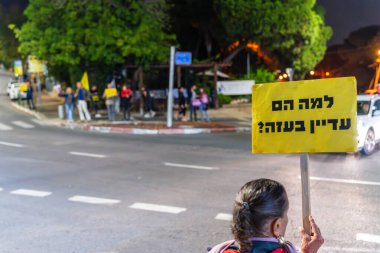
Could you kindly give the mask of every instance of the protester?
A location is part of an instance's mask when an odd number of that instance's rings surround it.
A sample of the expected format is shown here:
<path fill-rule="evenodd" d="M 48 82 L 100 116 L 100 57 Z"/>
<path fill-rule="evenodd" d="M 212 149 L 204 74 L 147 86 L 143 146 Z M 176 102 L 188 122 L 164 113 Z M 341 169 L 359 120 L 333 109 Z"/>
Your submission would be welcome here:
<path fill-rule="evenodd" d="M 132 91 L 130 87 L 124 84 L 120 93 L 122 110 L 123 112 L 123 116 L 124 120 L 129 120 L 131 119 L 130 114 L 131 107 Z"/>
<path fill-rule="evenodd" d="M 67 87 L 69 88 L 66 88 L 66 93 L 61 93 L 60 96 L 65 97 L 65 102 L 66 118 L 68 122 L 73 122 L 74 120 L 74 113 L 75 97 L 74 95 L 71 87 Z"/>
<path fill-rule="evenodd" d="M 156 113 L 153 110 L 153 99 L 150 94 L 150 92 L 146 89 L 148 88 L 143 87 L 141 90 L 142 96 L 144 103 L 144 109 L 146 113 L 145 113 L 144 117 L 146 118 L 150 118 L 154 117 Z"/>
<path fill-rule="evenodd" d="M 107 99 L 105 101 L 105 103 L 107 108 L 108 118 L 111 121 L 115 121 L 116 115 L 115 106 L 115 102 L 118 95 L 117 95 L 117 91 L 111 83 L 110 82 L 107 86 L 107 89 L 104 91 L 103 98 Z M 116 92 L 112 92 L 115 91 L 116 91 Z"/>
<path fill-rule="evenodd" d="M 287 214 L 289 206 L 287 194 L 284 187 L 278 182 L 268 179 L 259 179 L 248 182 L 244 185 L 236 196 L 233 210 L 232 231 L 235 240 L 226 242 L 218 245 L 211 249 L 209 253 L 259 253 L 263 252 L 268 253 L 297 253 L 295 247 L 289 242 L 284 239 L 284 236 L 288 222 L 288 218 Z M 303 228 L 300 228 L 301 242 L 301 253 L 316 253 L 322 245 L 324 241 L 320 231 L 313 218 L 310 215 L 309 220 L 311 225 L 312 235 L 307 235 Z"/>
<path fill-rule="evenodd" d="M 178 101 L 179 111 L 178 115 L 178 119 L 180 120 L 184 120 L 186 116 L 186 98 L 184 92 L 185 91 L 183 87 L 181 87 L 179 88 Z"/>
<path fill-rule="evenodd" d="M 27 81 L 27 85 L 26 98 L 29 109 L 34 110 L 35 108 L 34 102 L 33 99 L 33 91 L 34 91 L 32 86 L 30 82 L 31 81 Z"/>
<path fill-rule="evenodd" d="M 99 95 L 98 91 L 97 86 L 93 85 L 91 88 L 91 94 L 90 92 L 91 98 L 91 111 L 95 116 L 96 117 L 100 117 L 99 113 L 98 115 L 99 105 Z"/>
<path fill-rule="evenodd" d="M 200 107 L 200 120 L 203 121 L 210 122 L 208 112 L 209 99 L 208 95 L 205 91 L 204 88 L 200 88 L 199 99 L 201 103 Z"/>
<path fill-rule="evenodd" d="M 196 87 L 194 84 L 191 88 L 190 93 L 190 121 L 197 121 L 197 110 L 201 104 L 201 103 L 197 96 L 196 91 Z"/>
<path fill-rule="evenodd" d="M 81 82 L 77 82 L 77 90 L 75 94 L 75 96 L 77 100 L 77 107 L 79 112 L 79 116 L 81 121 L 85 121 L 83 120 L 89 121 L 91 120 L 91 116 L 89 112 L 87 107 L 87 103 L 88 91 L 82 87 L 82 86 Z"/>

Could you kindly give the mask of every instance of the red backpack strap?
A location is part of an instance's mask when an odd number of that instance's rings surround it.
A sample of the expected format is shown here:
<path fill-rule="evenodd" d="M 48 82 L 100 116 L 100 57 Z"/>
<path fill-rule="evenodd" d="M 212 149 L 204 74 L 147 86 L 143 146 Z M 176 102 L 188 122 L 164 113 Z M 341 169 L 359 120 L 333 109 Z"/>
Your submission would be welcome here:
<path fill-rule="evenodd" d="M 235 243 L 235 240 L 228 240 L 230 241 L 226 241 L 215 246 L 207 253 L 235 253 L 236 251 L 229 252 L 225 250 L 229 250 L 228 248 Z"/>

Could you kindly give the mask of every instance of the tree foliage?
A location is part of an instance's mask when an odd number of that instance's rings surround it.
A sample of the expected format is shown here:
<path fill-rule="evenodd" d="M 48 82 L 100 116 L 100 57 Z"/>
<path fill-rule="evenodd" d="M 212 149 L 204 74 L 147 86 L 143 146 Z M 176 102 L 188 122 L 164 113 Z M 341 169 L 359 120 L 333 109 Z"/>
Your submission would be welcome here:
<path fill-rule="evenodd" d="M 264 48 L 277 55 L 280 61 L 281 67 L 294 67 L 296 73 L 296 77 L 302 78 L 307 71 L 311 69 L 322 59 L 326 49 L 326 43 L 332 33 L 330 28 L 325 25 L 320 8 L 316 9 L 315 0 L 290 0 L 286 1 L 278 0 L 215 0 L 215 8 L 224 26 L 226 32 L 232 43 L 235 40 L 258 43 Z"/>
<path fill-rule="evenodd" d="M 99 69 L 107 66 L 112 68 L 116 64 L 131 61 L 138 64 L 145 65 L 156 62 L 162 62 L 167 59 L 169 50 L 169 43 L 175 38 L 167 33 L 167 6 L 164 0 L 155 1 L 151 3 L 145 3 L 139 0 L 93 0 L 89 1 L 65 0 L 35 0 L 30 2 L 25 12 L 28 21 L 20 28 L 15 31 L 20 44 L 19 51 L 26 55 L 33 55 L 48 61 L 51 66 L 56 66 L 74 68 L 78 66 L 82 71 L 95 66 Z"/>
<path fill-rule="evenodd" d="M 4 63 L 5 67 L 11 67 L 13 60 L 20 58 L 20 56 L 17 49 L 19 45 L 13 33 L 9 27 L 10 24 L 14 24 L 21 25 L 24 21 L 24 17 L 22 14 L 22 7 L 19 5 L 3 6 L 3 4 L 0 4 L 0 62 Z"/>

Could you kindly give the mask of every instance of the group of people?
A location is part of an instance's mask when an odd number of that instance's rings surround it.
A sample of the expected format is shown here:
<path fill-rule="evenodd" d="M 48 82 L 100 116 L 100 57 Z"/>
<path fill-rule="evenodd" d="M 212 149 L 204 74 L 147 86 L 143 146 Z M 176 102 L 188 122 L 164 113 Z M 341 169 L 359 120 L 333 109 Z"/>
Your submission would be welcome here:
<path fill-rule="evenodd" d="M 209 115 L 208 116 L 209 97 L 204 88 L 203 87 L 199 88 L 199 93 L 197 93 L 197 88 L 194 84 L 191 88 L 189 96 L 190 117 L 190 121 L 198 121 L 197 113 L 198 109 L 200 113 L 200 121 L 210 122 Z M 179 109 L 178 118 L 184 120 L 186 116 L 186 101 L 185 90 L 182 86 L 179 89 L 178 103 Z"/>
<path fill-rule="evenodd" d="M 133 93 L 131 88 L 127 85 L 123 85 L 119 93 L 115 87 L 114 87 L 112 83 L 109 83 L 102 96 L 105 100 L 105 102 L 107 109 L 108 119 L 111 121 L 115 121 L 116 117 L 116 115 L 119 111 L 120 109 L 123 113 L 123 119 L 126 120 L 131 120 L 131 116 L 130 112 L 132 107 L 132 99 Z"/>
<path fill-rule="evenodd" d="M 65 99 L 65 104 L 66 118 L 68 122 L 73 122 L 74 120 L 74 106 L 76 105 L 78 109 L 79 116 L 81 121 L 90 121 L 91 119 L 91 115 L 88 110 L 87 101 L 90 97 L 90 93 L 85 89 L 83 87 L 81 83 L 77 82 L 76 86 L 77 88 L 75 93 L 74 93 L 72 88 L 71 87 L 67 87 L 65 92 L 61 92 L 60 96 L 64 97 Z"/>

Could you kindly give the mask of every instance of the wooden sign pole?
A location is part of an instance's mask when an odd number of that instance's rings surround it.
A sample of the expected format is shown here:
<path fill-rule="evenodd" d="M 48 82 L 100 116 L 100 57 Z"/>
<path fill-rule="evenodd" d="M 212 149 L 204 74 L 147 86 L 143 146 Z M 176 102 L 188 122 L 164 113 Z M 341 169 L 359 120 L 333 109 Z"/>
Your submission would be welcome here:
<path fill-rule="evenodd" d="M 305 153 L 300 155 L 301 180 L 302 190 L 302 209 L 303 227 L 306 233 L 310 235 L 311 235 L 311 229 L 309 219 L 310 213 L 311 215 L 310 193 L 310 188 L 309 167 L 309 154 Z"/>

